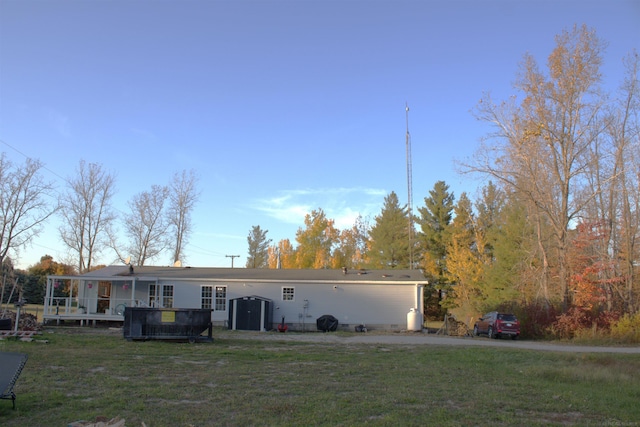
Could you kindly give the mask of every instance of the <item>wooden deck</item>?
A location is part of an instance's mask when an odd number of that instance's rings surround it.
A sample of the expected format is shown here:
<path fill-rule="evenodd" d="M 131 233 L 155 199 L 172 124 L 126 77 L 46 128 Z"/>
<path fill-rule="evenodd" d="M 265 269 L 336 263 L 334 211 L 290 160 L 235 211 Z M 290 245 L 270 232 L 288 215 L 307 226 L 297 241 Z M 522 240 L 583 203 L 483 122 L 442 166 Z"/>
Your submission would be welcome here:
<path fill-rule="evenodd" d="M 43 315 L 43 323 L 46 324 L 54 320 L 58 324 L 62 321 L 79 321 L 81 325 L 92 323 L 95 325 L 97 321 L 103 322 L 107 321 L 114 322 L 124 322 L 124 315 L 110 314 L 88 313 L 76 313 L 72 314 L 47 314 Z"/>

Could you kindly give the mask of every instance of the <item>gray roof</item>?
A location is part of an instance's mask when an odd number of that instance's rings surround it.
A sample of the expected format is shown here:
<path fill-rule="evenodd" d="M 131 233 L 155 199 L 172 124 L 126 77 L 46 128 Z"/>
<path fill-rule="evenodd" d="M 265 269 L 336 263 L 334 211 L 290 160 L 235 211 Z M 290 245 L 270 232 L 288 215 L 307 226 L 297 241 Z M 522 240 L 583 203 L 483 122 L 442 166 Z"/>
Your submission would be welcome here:
<path fill-rule="evenodd" d="M 342 269 L 264 269 L 230 268 L 176 267 L 140 266 L 134 266 L 132 275 L 128 266 L 122 266 L 114 265 L 79 276 L 88 279 L 92 278 L 96 279 L 136 277 L 140 279 L 185 280 L 217 280 L 240 281 L 275 281 L 338 282 L 375 282 L 386 283 L 403 282 L 426 283 L 424 275 L 421 270 L 347 270 L 346 274 Z"/>

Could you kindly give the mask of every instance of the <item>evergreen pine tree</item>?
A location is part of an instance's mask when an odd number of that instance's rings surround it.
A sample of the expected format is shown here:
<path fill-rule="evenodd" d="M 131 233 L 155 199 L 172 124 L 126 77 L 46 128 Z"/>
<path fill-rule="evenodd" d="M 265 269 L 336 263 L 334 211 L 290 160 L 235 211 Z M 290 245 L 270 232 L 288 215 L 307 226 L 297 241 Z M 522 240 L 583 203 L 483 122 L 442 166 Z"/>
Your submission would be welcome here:
<path fill-rule="evenodd" d="M 452 219 L 454 200 L 454 194 L 449 192 L 449 186 L 443 181 L 438 181 L 430 192 L 430 196 L 425 199 L 425 206 L 418 209 L 419 215 L 416 222 L 420 225 L 420 232 L 418 237 L 420 242 L 422 255 L 422 265 L 429 280 L 429 285 L 425 290 L 425 308 L 427 316 L 441 318 L 445 311 L 440 303 L 449 288 L 449 284 L 446 273 L 446 257 L 447 235 L 446 231 Z"/>
<path fill-rule="evenodd" d="M 371 267 L 380 269 L 391 268 L 409 268 L 410 256 L 409 252 L 408 211 L 407 206 L 400 206 L 398 198 L 395 192 L 391 192 L 384 200 L 384 205 L 380 214 L 375 217 L 375 223 L 371 229 L 370 234 L 370 242 L 369 257 Z"/>

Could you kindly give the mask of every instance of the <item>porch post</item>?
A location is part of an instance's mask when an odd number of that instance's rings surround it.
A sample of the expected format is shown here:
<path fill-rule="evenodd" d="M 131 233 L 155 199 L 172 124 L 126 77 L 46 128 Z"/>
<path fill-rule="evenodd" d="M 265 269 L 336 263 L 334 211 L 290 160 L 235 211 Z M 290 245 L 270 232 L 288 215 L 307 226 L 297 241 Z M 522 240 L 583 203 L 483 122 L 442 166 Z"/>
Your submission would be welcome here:
<path fill-rule="evenodd" d="M 69 315 L 72 311 L 73 291 L 73 279 L 69 279 L 69 295 L 67 298 L 67 302 L 66 307 L 65 314 Z"/>
<path fill-rule="evenodd" d="M 50 303 L 49 300 L 51 291 L 51 287 L 52 279 L 48 277 L 47 279 L 47 283 L 45 291 L 44 306 L 43 311 L 44 309 L 44 313 L 49 314 L 49 307 Z"/>
<path fill-rule="evenodd" d="M 136 281 L 136 277 L 133 277 L 131 287 L 131 306 L 133 307 L 137 306 L 137 302 L 135 299 Z"/>

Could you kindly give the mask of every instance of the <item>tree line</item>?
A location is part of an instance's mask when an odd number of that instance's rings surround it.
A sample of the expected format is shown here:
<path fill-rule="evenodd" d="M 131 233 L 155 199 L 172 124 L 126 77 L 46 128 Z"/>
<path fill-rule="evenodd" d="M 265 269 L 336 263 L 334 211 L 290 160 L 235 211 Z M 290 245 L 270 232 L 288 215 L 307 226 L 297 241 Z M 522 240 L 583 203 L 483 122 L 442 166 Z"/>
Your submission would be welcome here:
<path fill-rule="evenodd" d="M 514 83 L 515 95 L 495 102 L 487 93 L 473 110 L 476 118 L 492 127 L 473 157 L 459 162 L 460 172 L 486 179 L 474 200 L 465 192 L 456 199 L 444 181 L 438 181 L 415 213 L 400 203 L 395 191 L 385 196 L 380 213 L 373 219 L 359 217 L 351 228 L 340 231 L 320 207 L 307 214 L 293 241 L 286 239 L 273 243 L 259 225 L 253 226 L 247 238 L 249 248 L 247 268 L 421 268 L 430 284 L 426 294 L 427 310 L 435 316 L 451 310 L 466 318 L 496 308 L 532 307 L 521 315 L 529 325 L 550 325 L 559 335 L 594 325 L 605 328 L 614 320 L 640 310 L 640 149 L 638 55 L 634 51 L 623 59 L 625 75 L 616 90 L 606 91 L 601 70 L 606 43 L 584 25 L 559 33 L 544 70 L 531 55 L 524 56 Z M 3 154 L 0 158 L 0 263 L 4 264 L 9 253 L 16 253 L 38 235 L 49 216 L 60 215 L 63 220 L 59 232 L 63 243 L 76 255 L 76 272 L 89 272 L 102 249 L 113 248 L 121 259 L 127 254 L 133 264 L 144 265 L 169 249 L 175 262 L 181 259 L 191 228 L 190 214 L 198 198 L 197 180 L 193 171 L 175 174 L 170 184 L 139 193 L 129 203 L 130 213 L 116 216 L 111 205 L 115 179 L 99 165 L 80 162 L 75 176 L 66 180 L 66 189 L 53 206 L 44 201 L 54 188 L 40 176 L 41 162 L 29 159 L 21 166 L 13 166 Z M 118 243 L 113 228 L 118 218 L 123 222 L 127 243 Z"/>
<path fill-rule="evenodd" d="M 119 260 L 136 265 L 143 265 L 170 251 L 173 262 L 183 259 L 185 246 L 192 230 L 191 214 L 198 199 L 197 177 L 194 171 L 184 171 L 174 174 L 168 185 L 154 185 L 148 190 L 135 194 L 127 204 L 130 211 L 120 212 L 113 207 L 112 200 L 116 190 L 114 174 L 109 172 L 100 164 L 80 161 L 74 175 L 65 179 L 65 186 L 51 202 L 47 202 L 57 191 L 53 183 L 45 181 L 41 172 L 44 167 L 41 161 L 28 158 L 23 165 L 15 165 L 7 159 L 6 153 L 0 153 L 0 265 L 10 260 L 8 255 L 18 256 L 21 250 L 42 232 L 45 222 L 56 214 L 62 222 L 58 230 L 61 243 L 70 251 L 69 264 L 74 266 L 74 271 L 81 274 L 90 271 L 96 267 L 95 263 L 106 249 L 112 249 Z M 123 229 L 124 243 L 118 239 L 118 225 Z"/>
<path fill-rule="evenodd" d="M 474 314 L 502 307 L 531 307 L 522 317 L 530 317 L 530 324 L 549 325 L 557 335 L 570 335 L 581 328 L 608 327 L 614 319 L 635 314 L 640 310 L 640 149 L 638 55 L 634 51 L 624 58 L 625 78 L 616 91 L 605 91 L 600 70 L 606 43 L 586 26 L 576 26 L 556 36 L 556 46 L 548 57 L 546 73 L 531 55 L 524 55 L 514 87 L 518 92 L 509 99 L 496 102 L 486 93 L 474 110 L 475 117 L 493 127 L 472 158 L 459 162 L 460 171 L 487 179 L 474 203 L 465 192 L 456 201 L 446 182 L 437 182 L 414 217 L 392 191 L 385 199 L 382 210 L 371 225 L 360 217 L 351 229 L 340 231 L 320 208 L 308 214 L 293 243 L 287 239 L 265 247 L 266 233 L 255 226 L 248 238 L 250 263 L 255 260 L 252 243 L 263 243 L 259 266 L 273 268 L 422 268 L 431 285 L 427 300 L 432 310 L 452 309 L 469 319 Z M 415 223 L 416 239 L 410 239 L 408 222 Z M 410 263 L 411 253 L 416 253 L 415 264 Z"/>
<path fill-rule="evenodd" d="M 2 302 L 23 298 L 32 303 L 42 303 L 44 296 L 46 274 L 81 274 L 102 267 L 95 263 L 106 249 L 112 249 L 119 261 L 140 266 L 157 259 L 164 254 L 170 253 L 174 263 L 184 258 L 185 247 L 192 229 L 191 214 L 198 199 L 197 177 L 194 171 L 175 173 L 168 185 L 154 185 L 148 190 L 135 194 L 127 204 L 130 211 L 120 212 L 113 207 L 112 200 L 116 190 L 114 174 L 109 172 L 100 164 L 80 161 L 74 175 L 65 179 L 63 189 L 59 192 L 52 182 L 47 181 L 42 177 L 43 162 L 29 158 L 22 164 L 14 164 L 7 159 L 6 153 L 0 153 L 0 273 Z M 65 262 L 57 262 L 47 254 L 25 271 L 15 270 L 10 255 L 16 256 L 41 233 L 46 222 L 56 214 L 62 220 L 58 230 L 61 242 L 68 250 L 69 255 Z M 124 243 L 118 237 L 118 226 L 123 228 Z M 61 296 L 66 290 L 55 290 Z"/>

